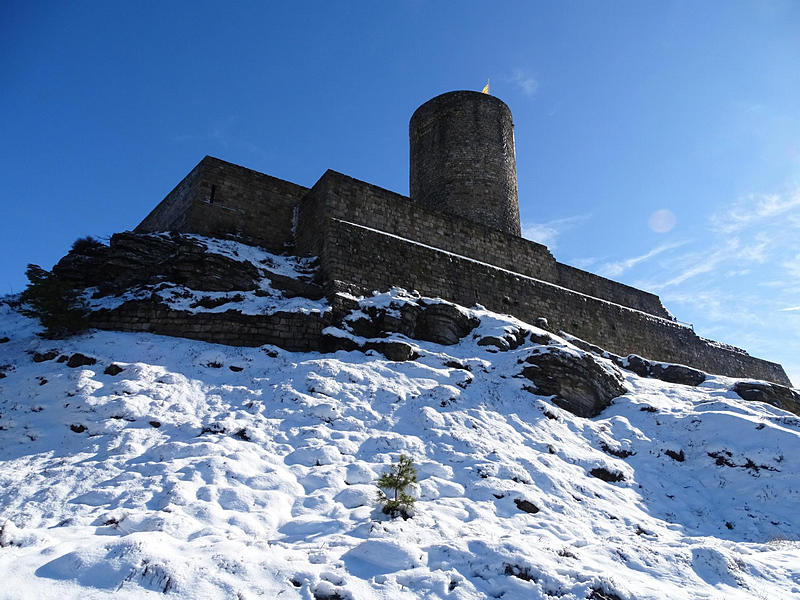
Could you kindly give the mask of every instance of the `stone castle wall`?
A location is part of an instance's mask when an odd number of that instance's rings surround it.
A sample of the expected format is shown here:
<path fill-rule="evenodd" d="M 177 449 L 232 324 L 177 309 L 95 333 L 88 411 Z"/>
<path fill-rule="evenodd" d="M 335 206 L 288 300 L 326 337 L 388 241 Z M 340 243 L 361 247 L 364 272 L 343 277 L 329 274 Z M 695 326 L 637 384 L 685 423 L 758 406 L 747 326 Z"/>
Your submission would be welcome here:
<path fill-rule="evenodd" d="M 304 256 L 320 256 L 319 281 L 332 293 L 340 288 L 363 293 L 387 289 L 395 285 L 470 306 L 477 303 L 530 322 L 545 316 L 554 327 L 621 355 L 636 353 L 655 360 L 685 364 L 714 373 L 789 383 L 781 366 L 699 338 L 692 330 L 674 321 L 657 296 L 554 261 L 547 247 L 455 215 L 429 210 L 408 198 L 330 170 L 310 190 L 207 156 L 137 228 L 140 232 L 169 230 L 226 237 L 232 234 L 273 251 L 291 251 Z M 156 307 L 138 307 L 113 328 L 140 331 L 152 326 L 154 332 L 222 343 L 253 345 L 272 343 L 291 349 L 314 349 L 320 325 L 312 320 L 294 323 L 292 318 L 257 320 L 223 314 L 209 316 L 161 314 Z M 293 347 L 292 336 L 298 336 L 297 348 Z"/>
<path fill-rule="evenodd" d="M 322 242 L 326 216 L 356 223 L 464 256 L 528 276 L 543 280 L 659 316 L 670 317 L 657 296 L 557 262 L 545 246 L 495 229 L 488 228 L 465 218 L 428 210 L 403 196 L 333 171 L 327 171 L 302 201 L 300 207 L 298 226 L 297 251 L 301 254 L 312 256 L 319 255 Z"/>
<path fill-rule="evenodd" d="M 253 243 L 275 252 L 285 251 L 293 242 L 293 213 L 301 198 L 309 190 L 304 187 L 211 157 L 206 156 L 192 171 L 142 222 L 134 231 L 144 233 L 149 232 L 174 231 L 222 237 L 234 237 L 246 242 Z"/>
<path fill-rule="evenodd" d="M 366 293 L 398 286 L 429 296 L 437 296 L 467 306 L 479 303 L 494 311 L 511 314 L 530 323 L 539 317 L 546 317 L 553 330 L 562 330 L 619 355 L 638 354 L 654 360 L 685 364 L 716 374 L 763 379 L 789 386 L 789 380 L 780 365 L 752 357 L 745 353 L 710 343 L 696 335 L 691 329 L 678 323 L 573 291 L 559 286 L 462 257 L 438 251 L 424 245 L 336 219 L 330 219 L 326 226 L 325 242 L 320 255 L 321 270 L 344 290 Z"/>

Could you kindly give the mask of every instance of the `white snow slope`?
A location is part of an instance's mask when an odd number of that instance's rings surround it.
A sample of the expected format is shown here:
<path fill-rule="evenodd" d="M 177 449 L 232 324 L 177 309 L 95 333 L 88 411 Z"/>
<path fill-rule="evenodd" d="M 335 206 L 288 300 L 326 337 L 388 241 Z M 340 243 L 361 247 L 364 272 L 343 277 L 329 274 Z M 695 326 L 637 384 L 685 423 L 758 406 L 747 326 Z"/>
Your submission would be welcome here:
<path fill-rule="evenodd" d="M 2 305 L 0 311 L 0 360 L 6 374 L 0 386 L 0 598 L 204 598 L 402 599 L 406 598 L 603 599 L 800 599 L 800 419 L 768 405 L 744 402 L 729 390 L 733 380 L 712 375 L 697 389 L 625 374 L 628 392 L 595 419 L 582 419 L 523 389 L 518 360 L 533 344 L 502 352 L 477 345 L 472 334 L 453 347 L 409 340 L 421 355 L 416 361 L 392 362 L 374 353 L 299 354 L 272 348 L 236 348 L 147 334 L 93 332 L 58 342 L 37 338 L 38 325 Z M 401 453 L 412 457 L 420 474 L 414 518 L 393 520 L 379 511 L 374 481 Z M 481 320 L 478 337 L 531 326 L 475 308 L 469 312 Z M 71 368 L 54 360 L 34 363 L 30 354 L 53 349 L 96 357 L 96 365 Z M 625 478 L 609 483 L 589 474 L 600 466 Z M 102 371 L 113 362 L 125 369 L 114 377 Z M 532 514 L 517 507 L 523 499 L 540 510 Z"/>

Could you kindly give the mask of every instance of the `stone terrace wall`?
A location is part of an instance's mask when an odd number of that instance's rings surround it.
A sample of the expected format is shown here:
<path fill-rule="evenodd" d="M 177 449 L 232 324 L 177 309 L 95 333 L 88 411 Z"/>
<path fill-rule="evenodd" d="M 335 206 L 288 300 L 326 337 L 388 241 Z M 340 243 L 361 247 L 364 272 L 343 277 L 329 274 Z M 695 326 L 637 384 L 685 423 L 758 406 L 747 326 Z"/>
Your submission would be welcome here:
<path fill-rule="evenodd" d="M 272 344 L 290 351 L 306 351 L 319 350 L 322 337 L 322 331 L 328 324 L 330 315 L 317 313 L 280 312 L 269 315 L 246 315 L 233 311 L 218 313 L 193 313 L 173 310 L 163 304 L 147 300 L 127 302 L 115 309 L 96 311 L 90 315 L 90 326 L 94 328 L 133 332 L 146 332 L 236 346 L 258 347 L 264 344 Z"/>
<path fill-rule="evenodd" d="M 256 244 L 274 252 L 285 251 L 293 242 L 293 216 L 295 208 L 308 189 L 304 187 L 211 157 L 206 156 L 192 171 L 136 228 L 135 232 L 173 231 L 223 237 L 237 237 L 243 241 Z"/>
<path fill-rule="evenodd" d="M 318 255 L 324 228 L 324 217 L 329 216 L 369 227 L 497 266 L 528 276 L 558 284 L 578 291 L 666 318 L 670 317 L 657 296 L 556 262 L 546 247 L 517 236 L 507 234 L 461 217 L 427 210 L 406 197 L 333 171 L 327 171 L 301 202 L 298 230 L 297 249 L 300 254 Z"/>
<path fill-rule="evenodd" d="M 658 296 L 638 289 L 582 270 L 562 263 L 556 263 L 557 278 L 551 281 L 563 287 L 639 310 L 658 316 L 671 319 L 671 315 L 663 306 Z"/>
<path fill-rule="evenodd" d="M 666 319 L 655 317 L 548 283 L 442 252 L 389 235 L 336 220 L 330 220 L 320 258 L 322 269 L 330 279 L 352 284 L 360 291 L 386 290 L 395 285 L 430 296 L 437 296 L 468 306 L 480 303 L 493 310 L 511 314 L 531 323 L 538 317 L 546 317 L 554 330 L 562 330 L 620 355 L 635 353 L 654 360 L 684 364 L 710 372 L 735 377 L 763 379 L 787 385 L 789 381 L 780 365 L 754 358 L 746 354 L 708 344 L 688 328 Z"/>

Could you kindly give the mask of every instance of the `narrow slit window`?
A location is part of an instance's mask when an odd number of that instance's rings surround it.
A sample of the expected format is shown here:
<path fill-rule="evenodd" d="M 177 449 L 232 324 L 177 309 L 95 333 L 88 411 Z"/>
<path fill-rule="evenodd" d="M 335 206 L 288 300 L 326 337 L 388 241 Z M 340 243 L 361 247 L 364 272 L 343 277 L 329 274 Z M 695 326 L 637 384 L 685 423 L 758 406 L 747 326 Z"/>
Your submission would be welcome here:
<path fill-rule="evenodd" d="M 216 187 L 216 185 L 212 185 L 210 194 L 209 199 L 209 203 L 213 203 L 215 199 Z"/>

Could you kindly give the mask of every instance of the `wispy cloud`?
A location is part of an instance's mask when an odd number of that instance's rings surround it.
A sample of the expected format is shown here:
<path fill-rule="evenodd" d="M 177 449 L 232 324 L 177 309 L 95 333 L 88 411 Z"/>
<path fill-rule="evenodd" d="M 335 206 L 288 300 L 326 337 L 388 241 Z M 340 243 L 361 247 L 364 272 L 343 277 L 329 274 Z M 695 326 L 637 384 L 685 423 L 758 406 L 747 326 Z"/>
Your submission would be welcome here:
<path fill-rule="evenodd" d="M 532 96 L 538 90 L 538 81 L 531 75 L 527 72 L 521 69 L 515 69 L 510 79 L 512 83 L 516 85 L 525 95 Z"/>
<path fill-rule="evenodd" d="M 786 270 L 790 277 L 796 280 L 800 280 L 800 253 L 787 261 L 783 262 L 782 265 Z"/>
<path fill-rule="evenodd" d="M 794 307 L 789 307 L 781 309 L 778 309 L 782 312 L 799 311 L 800 311 L 800 306 L 796 306 Z"/>
<path fill-rule="evenodd" d="M 642 255 L 630 258 L 612 262 L 607 262 L 599 267 L 598 272 L 607 277 L 617 277 L 636 265 L 652 258 L 662 253 L 685 245 L 686 241 L 659 245 L 648 252 Z"/>
<path fill-rule="evenodd" d="M 715 323 L 740 324 L 744 323 L 764 325 L 764 321 L 761 314 L 754 302 L 754 297 L 743 303 L 741 295 L 726 292 L 723 288 L 717 287 L 705 290 L 675 290 L 662 294 L 661 300 L 671 305 L 695 306 L 702 305 L 705 318 Z"/>
<path fill-rule="evenodd" d="M 751 194 L 739 200 L 722 212 L 712 215 L 710 222 L 712 231 L 725 234 L 735 233 L 755 224 L 782 215 L 795 208 L 800 207 L 800 188 L 789 194 Z"/>
<path fill-rule="evenodd" d="M 565 218 L 557 219 L 542 223 L 523 223 L 522 228 L 522 237 L 548 246 L 550 250 L 556 249 L 557 243 L 557 238 L 566 231 L 571 229 L 588 220 L 592 216 L 589 214 L 584 214 Z"/>

